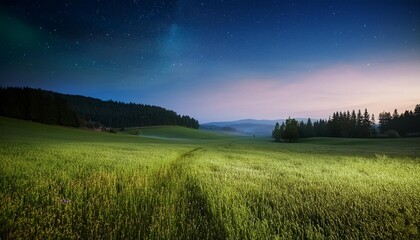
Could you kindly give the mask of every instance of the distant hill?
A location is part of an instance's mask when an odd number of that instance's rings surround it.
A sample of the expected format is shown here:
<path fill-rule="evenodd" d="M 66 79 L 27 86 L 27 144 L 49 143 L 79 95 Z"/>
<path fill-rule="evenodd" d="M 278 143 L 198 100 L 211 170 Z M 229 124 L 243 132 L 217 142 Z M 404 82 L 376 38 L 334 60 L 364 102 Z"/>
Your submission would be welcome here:
<path fill-rule="evenodd" d="M 276 123 L 278 122 L 279 124 L 283 123 L 286 119 L 268 120 L 244 119 L 241 120 L 231 121 L 205 123 L 200 125 L 200 128 L 204 129 L 213 130 L 223 131 L 223 129 L 228 129 L 231 131 L 240 133 L 248 135 L 265 136 L 271 136 L 273 130 Z M 298 122 L 302 120 L 306 122 L 307 118 L 297 118 Z"/>
<path fill-rule="evenodd" d="M 223 127 L 214 125 L 210 125 L 208 124 L 206 125 L 201 125 L 200 128 L 204 130 L 213 130 L 218 131 L 233 132 L 237 132 L 237 130 L 231 127 Z"/>
<path fill-rule="evenodd" d="M 249 135 L 266 136 L 270 136 L 276 122 L 281 122 L 285 121 L 283 119 L 275 120 L 264 120 L 246 119 L 241 120 L 222 122 L 213 122 L 202 124 L 199 126 L 203 129 L 234 132 Z"/>
<path fill-rule="evenodd" d="M 83 119 L 89 121 L 98 122 L 108 127 L 120 128 L 125 127 L 159 126 L 164 125 L 175 125 L 198 129 L 199 127 L 199 123 L 196 119 L 183 115 L 184 116 L 179 115 L 174 111 L 166 109 L 162 107 L 135 103 L 126 103 L 109 100 L 105 101 L 99 99 L 77 95 L 57 94 L 61 97 L 66 100 L 70 107 Z"/>
<path fill-rule="evenodd" d="M 285 119 L 269 120 L 265 120 L 247 119 L 240 119 L 242 120 L 229 121 L 213 122 L 202 124 L 205 125 L 212 125 L 221 127 L 226 126 L 236 125 L 241 124 L 248 124 L 267 125 L 276 125 L 274 124 L 278 122 L 282 123 L 281 122 L 285 121 Z"/>
<path fill-rule="evenodd" d="M 95 98 L 76 95 L 63 94 L 55 92 L 39 89 L 10 87 L 6 88 L 0 87 L 0 115 L 8 117 L 30 120 L 43 123 L 79 127 L 77 126 L 97 128 L 108 127 L 118 128 L 148 126 L 175 125 L 198 129 L 199 125 L 197 120 L 188 116 L 182 116 L 173 111 L 161 107 L 134 103 L 126 103 L 109 100 L 105 101 Z"/>

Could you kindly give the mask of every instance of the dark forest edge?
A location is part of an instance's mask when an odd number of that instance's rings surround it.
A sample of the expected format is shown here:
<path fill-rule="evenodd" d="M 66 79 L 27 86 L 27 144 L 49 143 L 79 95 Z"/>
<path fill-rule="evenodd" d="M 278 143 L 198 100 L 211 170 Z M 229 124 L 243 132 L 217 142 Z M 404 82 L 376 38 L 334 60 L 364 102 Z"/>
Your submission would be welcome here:
<path fill-rule="evenodd" d="M 386 112 L 379 113 L 379 127 L 375 123 L 375 118 L 373 114 L 369 114 L 366 108 L 362 114 L 361 110 L 356 111 L 336 112 L 327 120 L 322 119 L 314 122 L 313 125 L 310 117 L 305 124 L 302 120 L 301 122 L 289 117 L 283 124 L 276 123 L 271 136 L 278 142 L 284 140 L 288 142 L 295 142 L 298 138 L 319 137 L 338 137 L 347 138 L 392 137 L 420 137 L 420 104 L 416 104 L 414 111 L 408 110 L 401 114 L 395 109 L 393 114 Z"/>
<path fill-rule="evenodd" d="M 99 99 L 77 95 L 71 95 L 26 87 L 21 88 L 17 87 L 0 87 L 0 115 L 8 117 L 34 121 L 47 124 L 52 124 L 75 127 L 83 127 L 100 129 L 111 128 L 137 127 L 148 126 L 175 125 L 198 129 L 200 123 L 195 119 L 188 116 L 182 116 L 173 111 L 161 107 L 134 103 L 126 103 L 109 100 L 105 101 Z"/>

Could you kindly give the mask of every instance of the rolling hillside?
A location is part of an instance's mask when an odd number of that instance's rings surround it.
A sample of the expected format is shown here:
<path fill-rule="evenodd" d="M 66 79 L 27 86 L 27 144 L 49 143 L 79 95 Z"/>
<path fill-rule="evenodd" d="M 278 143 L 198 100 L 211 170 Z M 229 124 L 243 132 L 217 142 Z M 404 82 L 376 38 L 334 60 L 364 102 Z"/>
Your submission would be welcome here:
<path fill-rule="evenodd" d="M 221 133 L 214 132 L 188 128 L 179 126 L 157 126 L 153 127 L 128 128 L 121 132 L 126 134 L 137 135 L 141 137 L 155 138 L 168 139 L 189 140 L 198 139 L 214 139 L 226 137 L 226 135 Z"/>
<path fill-rule="evenodd" d="M 420 222 L 420 151 L 418 138 L 394 139 L 346 139 L 322 138 L 304 139 L 295 144 L 275 143 L 269 138 L 233 137 L 174 126 L 127 129 L 116 134 L 41 124 L 32 122 L 0 117 L 0 239 L 95 239 L 320 239 L 418 239 Z"/>

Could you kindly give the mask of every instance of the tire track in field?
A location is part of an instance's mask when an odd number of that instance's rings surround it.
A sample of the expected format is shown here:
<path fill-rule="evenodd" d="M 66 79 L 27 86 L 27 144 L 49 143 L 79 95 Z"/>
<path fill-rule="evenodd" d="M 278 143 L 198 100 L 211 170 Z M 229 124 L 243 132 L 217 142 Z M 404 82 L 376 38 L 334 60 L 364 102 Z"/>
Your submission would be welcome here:
<path fill-rule="evenodd" d="M 201 185 L 195 176 L 189 172 L 189 166 L 197 155 L 202 153 L 203 148 L 199 147 L 188 151 L 182 154 L 178 157 L 164 170 L 164 174 L 160 173 L 153 187 L 161 193 L 169 197 L 169 202 L 161 202 L 159 208 L 168 208 L 172 210 L 167 213 L 171 214 L 172 222 L 168 224 L 175 230 L 171 232 L 176 236 L 167 236 L 171 238 L 192 239 L 226 239 L 227 233 L 222 221 L 218 219 L 211 211 L 211 207 L 208 198 L 203 190 Z"/>

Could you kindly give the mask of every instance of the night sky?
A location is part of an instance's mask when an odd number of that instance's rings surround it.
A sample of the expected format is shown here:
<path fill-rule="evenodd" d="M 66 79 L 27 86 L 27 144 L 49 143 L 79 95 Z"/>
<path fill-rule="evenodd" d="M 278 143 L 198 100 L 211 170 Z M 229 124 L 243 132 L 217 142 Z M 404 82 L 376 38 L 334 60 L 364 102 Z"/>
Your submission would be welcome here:
<path fill-rule="evenodd" d="M 26 86 L 120 101 L 157 105 L 197 118 L 202 122 L 248 118 L 271 119 L 298 117 L 327 118 L 335 111 L 365 108 L 376 115 L 383 110 L 387 111 L 413 109 L 420 101 L 420 1 L 283 1 L 211 0 L 145 1 L 139 0 L 115 1 L 105 0 L 55 1 L 3 0 L 0 4 L 0 86 Z"/>

